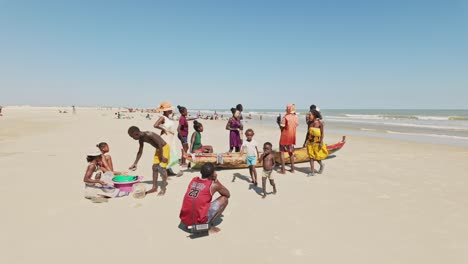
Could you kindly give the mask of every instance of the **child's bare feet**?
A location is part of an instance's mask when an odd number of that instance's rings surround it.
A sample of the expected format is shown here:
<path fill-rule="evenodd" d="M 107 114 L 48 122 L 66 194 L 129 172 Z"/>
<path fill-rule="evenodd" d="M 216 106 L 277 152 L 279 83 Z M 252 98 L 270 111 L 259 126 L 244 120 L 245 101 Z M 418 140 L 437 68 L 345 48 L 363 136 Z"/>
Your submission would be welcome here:
<path fill-rule="evenodd" d="M 165 195 L 166 189 L 162 189 L 158 194 L 158 196 L 162 196 Z"/>
<path fill-rule="evenodd" d="M 262 199 L 266 198 L 266 193 L 264 192 L 262 196 Z"/>
<path fill-rule="evenodd" d="M 155 193 L 159 190 L 158 189 L 157 187 L 155 188 L 153 188 L 147 191 L 146 190 L 146 194 Z"/>
<path fill-rule="evenodd" d="M 209 232 L 208 230 L 209 234 L 212 234 L 220 232 L 221 230 L 220 228 L 212 226 L 209 230 Z"/>
<path fill-rule="evenodd" d="M 323 163 L 320 167 L 319 171 L 316 173 L 321 174 L 323 171 L 325 166 Z"/>
<path fill-rule="evenodd" d="M 281 170 L 277 173 L 282 174 L 286 174 L 285 170 Z"/>
<path fill-rule="evenodd" d="M 273 192 L 273 194 L 276 194 L 277 192 L 276 187 L 274 187 Z"/>

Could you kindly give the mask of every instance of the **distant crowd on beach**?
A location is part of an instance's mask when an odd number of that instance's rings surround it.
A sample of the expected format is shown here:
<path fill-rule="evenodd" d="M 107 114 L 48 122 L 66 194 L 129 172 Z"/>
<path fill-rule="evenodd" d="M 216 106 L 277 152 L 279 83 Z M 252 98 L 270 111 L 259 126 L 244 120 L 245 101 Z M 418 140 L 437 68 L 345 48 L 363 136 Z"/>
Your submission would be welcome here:
<path fill-rule="evenodd" d="M 127 132 L 130 137 L 138 141 L 139 145 L 135 160 L 128 170 L 136 170 L 144 149 L 145 143 L 155 148 L 152 169 L 152 188 L 146 194 L 157 193 L 162 196 L 166 193 L 168 176 L 181 176 L 184 170 L 189 170 L 191 163 L 186 160 L 195 161 L 214 152 L 213 146 L 202 144 L 202 135 L 204 128 L 200 121 L 201 117 L 200 113 L 195 117 L 189 117 L 187 108 L 183 106 L 176 106 L 181 116 L 177 121 L 174 117 L 174 108 L 169 102 L 163 102 L 154 110 L 162 114 L 156 121 L 153 126 L 157 133 L 153 131 L 143 131 L 132 125 Z M 187 226 L 198 224 L 209 224 L 219 217 L 227 205 L 230 194 L 226 187 L 222 185 L 216 177 L 215 164 L 208 162 L 201 166 L 201 177 L 194 177 L 190 183 L 184 196 L 184 200 L 180 215 L 181 221 Z M 274 180 L 274 169 L 277 163 L 271 142 L 265 142 L 262 147 L 263 153 L 259 152 L 254 130 L 249 128 L 244 131 L 243 105 L 239 104 L 231 109 L 232 116 L 228 118 L 225 128 L 229 135 L 229 144 L 228 153 L 239 153 L 240 162 L 244 162 L 248 166 L 252 184 L 258 186 L 256 168 L 260 161 L 262 168 L 262 198 L 267 197 L 266 184 L 268 180 L 273 189 L 273 194 L 277 194 L 277 187 Z M 122 193 L 112 188 L 112 178 L 116 175 L 129 175 L 126 171 L 115 170 L 110 156 L 108 143 L 102 142 L 97 145 L 98 150 L 87 154 L 88 167 L 84 176 L 85 188 L 94 192 L 86 192 L 87 198 L 94 199 L 120 197 Z M 324 125 L 320 111 L 316 106 L 312 105 L 305 119 L 308 129 L 302 147 L 306 149 L 310 164 L 311 171 L 307 176 L 313 176 L 316 172 L 314 168 L 314 162 L 319 163 L 320 167 L 317 173 L 322 173 L 324 169 L 323 161 L 328 155 L 327 146 L 323 143 L 324 133 Z M 279 142 L 279 169 L 277 173 L 286 174 L 285 155 L 289 156 L 290 172 L 295 173 L 296 130 L 299 124 L 295 104 L 287 104 L 284 116 L 279 116 L 276 123 L 281 131 Z M 189 121 L 193 121 L 194 132 L 189 136 Z M 161 190 L 158 190 L 158 183 L 159 173 L 162 179 Z M 212 198 L 215 193 L 219 193 L 220 197 L 212 202 Z M 173 170 L 178 163 L 181 169 L 178 173 Z M 219 119 L 216 112 L 210 119 Z M 222 156 L 223 152 L 212 155 Z M 130 113 L 139 109 L 129 109 Z"/>

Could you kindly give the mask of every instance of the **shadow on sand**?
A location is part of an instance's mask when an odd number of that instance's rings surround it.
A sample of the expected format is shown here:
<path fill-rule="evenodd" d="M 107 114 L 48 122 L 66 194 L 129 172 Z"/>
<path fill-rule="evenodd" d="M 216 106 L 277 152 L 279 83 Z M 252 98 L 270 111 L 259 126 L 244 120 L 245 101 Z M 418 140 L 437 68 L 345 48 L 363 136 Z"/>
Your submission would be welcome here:
<path fill-rule="evenodd" d="M 209 236 L 209 231 L 197 233 L 191 233 L 189 229 L 181 222 L 180 222 L 178 226 L 179 229 L 187 233 L 189 233 L 188 238 L 193 239 L 201 238 Z M 213 222 L 212 226 L 217 226 L 223 222 L 223 219 L 222 219 L 224 216 L 222 213 L 221 216 Z"/>

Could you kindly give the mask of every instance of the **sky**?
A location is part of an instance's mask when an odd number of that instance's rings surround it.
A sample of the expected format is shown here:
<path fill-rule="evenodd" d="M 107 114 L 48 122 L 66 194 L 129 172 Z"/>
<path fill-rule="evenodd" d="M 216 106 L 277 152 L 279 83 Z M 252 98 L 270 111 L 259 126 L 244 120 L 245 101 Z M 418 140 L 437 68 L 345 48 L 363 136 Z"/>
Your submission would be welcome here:
<path fill-rule="evenodd" d="M 468 108 L 468 0 L 461 1 L 407 0 L 380 1 L 376 0 L 278 1 L 274 0 L 198 1 L 131 1 L 117 0 L 43 1 L 0 0 L 0 105 L 77 106 L 115 106 L 156 107 L 162 100 L 194 109 L 229 109 L 240 102 L 248 109 L 282 109 L 287 103 L 294 103 L 303 110 L 313 103 L 325 109 L 401 108 L 406 109 Z"/>

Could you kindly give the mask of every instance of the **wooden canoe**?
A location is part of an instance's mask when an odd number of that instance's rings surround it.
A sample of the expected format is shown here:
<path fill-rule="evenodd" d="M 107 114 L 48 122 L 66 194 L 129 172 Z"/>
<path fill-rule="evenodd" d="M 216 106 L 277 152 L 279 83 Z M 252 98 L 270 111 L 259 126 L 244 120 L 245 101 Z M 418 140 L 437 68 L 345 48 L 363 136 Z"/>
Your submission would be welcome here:
<path fill-rule="evenodd" d="M 210 162 L 214 164 L 216 168 L 232 169 L 247 168 L 246 159 L 245 154 L 241 153 L 199 153 L 191 155 L 184 153 L 183 154 L 185 158 L 192 163 L 192 168 L 200 168 L 204 164 Z M 301 147 L 303 148 L 295 148 L 294 155 L 295 163 L 309 162 L 309 157 L 307 152 L 307 148 Z M 329 155 L 334 153 L 339 150 L 345 145 L 346 141 L 346 136 L 343 136 L 342 141 L 331 145 L 327 145 Z M 274 152 L 275 158 L 277 163 L 280 163 L 280 153 L 277 151 Z M 289 164 L 289 154 L 285 152 L 285 162 Z M 263 162 L 259 161 L 257 163 L 257 167 L 261 167 Z"/>

